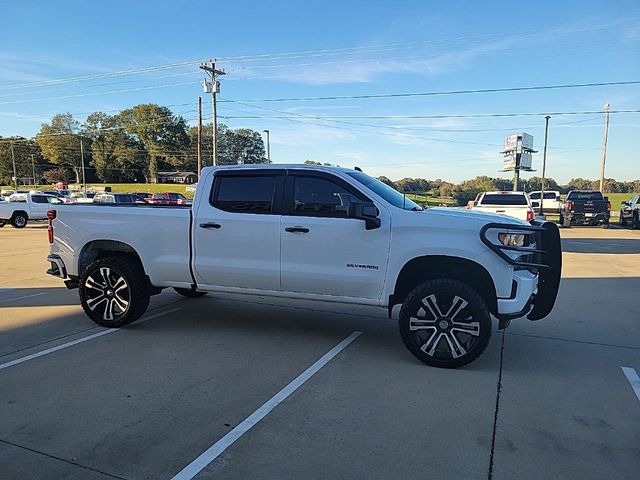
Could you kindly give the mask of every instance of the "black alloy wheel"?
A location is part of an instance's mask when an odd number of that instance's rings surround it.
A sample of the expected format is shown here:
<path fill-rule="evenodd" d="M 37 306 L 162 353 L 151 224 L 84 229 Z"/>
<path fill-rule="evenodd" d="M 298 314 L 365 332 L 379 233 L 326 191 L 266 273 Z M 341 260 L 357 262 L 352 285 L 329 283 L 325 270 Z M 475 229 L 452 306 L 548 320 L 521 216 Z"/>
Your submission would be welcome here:
<path fill-rule="evenodd" d="M 92 263 L 81 275 L 79 285 L 79 291 L 81 303 L 86 314 L 96 323 L 105 327 L 120 327 L 137 319 L 146 311 L 150 297 L 149 290 L 142 269 L 136 261 L 125 257 L 108 257 Z"/>
<path fill-rule="evenodd" d="M 457 280 L 438 279 L 428 281 L 417 287 L 409 294 L 401 309 L 399 323 L 401 336 L 406 347 L 420 360 L 432 366 L 447 368 L 456 368 L 467 364 L 479 357 L 485 349 L 490 339 L 492 326 L 491 317 L 485 302 L 476 291 L 469 286 Z"/>

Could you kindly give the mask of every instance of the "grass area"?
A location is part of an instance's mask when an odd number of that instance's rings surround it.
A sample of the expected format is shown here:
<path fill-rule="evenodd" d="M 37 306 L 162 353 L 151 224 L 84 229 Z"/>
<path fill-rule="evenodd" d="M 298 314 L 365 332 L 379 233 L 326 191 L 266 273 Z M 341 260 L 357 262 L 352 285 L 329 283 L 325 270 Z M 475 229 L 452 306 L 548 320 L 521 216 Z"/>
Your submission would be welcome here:
<path fill-rule="evenodd" d="M 189 197 L 193 194 L 185 192 L 187 185 L 177 184 L 156 184 L 134 183 L 123 184 L 113 183 L 109 183 L 105 184 L 87 184 L 88 189 L 92 188 L 101 189 L 107 186 L 111 187 L 112 192 L 145 192 L 150 193 L 173 192 L 180 193 Z M 37 190 L 49 190 L 53 189 L 53 185 L 46 185 L 42 186 L 38 186 Z M 81 185 L 70 184 L 69 187 L 72 190 L 82 190 Z M 27 186 L 21 186 L 20 189 L 28 190 L 32 188 Z M 2 187 L 3 188 L 12 189 L 12 186 Z"/>
<path fill-rule="evenodd" d="M 414 201 L 422 206 L 435 207 L 444 204 L 450 207 L 457 206 L 456 201 L 452 198 L 448 198 L 431 196 L 428 192 L 423 192 L 421 193 L 407 193 L 406 196 L 409 199 Z"/>

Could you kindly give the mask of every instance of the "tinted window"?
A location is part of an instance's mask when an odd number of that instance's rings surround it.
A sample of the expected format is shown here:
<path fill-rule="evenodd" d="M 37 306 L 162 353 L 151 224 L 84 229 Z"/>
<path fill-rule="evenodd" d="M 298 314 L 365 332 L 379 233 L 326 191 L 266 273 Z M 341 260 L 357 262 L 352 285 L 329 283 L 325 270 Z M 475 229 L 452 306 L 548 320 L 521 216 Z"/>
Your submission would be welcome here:
<path fill-rule="evenodd" d="M 557 196 L 555 193 L 551 192 L 545 192 L 544 197 L 544 199 L 554 200 L 558 197 Z"/>
<path fill-rule="evenodd" d="M 524 206 L 528 205 L 527 198 L 523 195 L 501 194 L 485 194 L 481 201 L 481 205 L 509 205 Z"/>
<path fill-rule="evenodd" d="M 541 195 L 539 192 L 535 192 L 537 193 L 530 193 L 529 196 L 531 200 L 535 200 L 540 199 Z M 544 199 L 550 198 L 549 197 L 548 198 L 546 193 Z"/>
<path fill-rule="evenodd" d="M 267 214 L 272 212 L 273 202 L 277 176 L 253 176 L 243 175 L 241 176 L 221 176 L 217 179 L 215 192 L 215 196 L 212 202 L 214 207 L 227 211 L 238 213 L 242 213 Z"/>
<path fill-rule="evenodd" d="M 349 171 L 347 174 L 371 190 L 392 205 L 396 207 L 408 210 L 424 210 L 418 205 L 393 188 L 377 179 L 370 176 L 362 172 L 356 171 Z"/>
<path fill-rule="evenodd" d="M 121 195 L 117 197 L 117 203 L 132 203 L 132 197 L 128 195 Z"/>
<path fill-rule="evenodd" d="M 590 200 L 594 201 L 603 200 L 603 195 L 599 192 L 572 192 L 566 199 L 573 200 Z"/>
<path fill-rule="evenodd" d="M 327 179 L 315 177 L 295 176 L 293 197 L 295 214 L 308 216 L 347 217 L 348 207 L 350 203 L 359 203 L 365 201 L 363 197 L 358 196 L 336 183 Z"/>
<path fill-rule="evenodd" d="M 33 203 L 45 204 L 48 203 L 47 198 L 48 197 L 42 196 L 32 196 L 31 199 Z"/>

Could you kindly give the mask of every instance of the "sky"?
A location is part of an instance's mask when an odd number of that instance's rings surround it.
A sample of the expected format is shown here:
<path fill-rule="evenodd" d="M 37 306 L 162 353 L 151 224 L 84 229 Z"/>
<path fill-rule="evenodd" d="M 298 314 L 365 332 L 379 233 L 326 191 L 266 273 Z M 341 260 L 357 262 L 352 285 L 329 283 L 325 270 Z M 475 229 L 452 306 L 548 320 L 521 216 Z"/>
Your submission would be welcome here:
<path fill-rule="evenodd" d="M 409 176 L 458 182 L 479 175 L 510 177 L 510 173 L 501 173 L 503 140 L 510 133 L 524 131 L 534 136 L 534 172 L 522 176 L 540 175 L 545 114 L 550 114 L 546 175 L 562 183 L 574 177 L 599 178 L 604 126 L 603 104 L 610 103 L 612 111 L 640 109 L 640 84 L 521 91 L 378 97 L 382 95 L 447 92 L 521 87 L 640 81 L 640 0 L 526 2 L 290 0 L 218 2 L 204 1 L 2 1 L 3 26 L 0 32 L 0 136 L 33 136 L 54 113 L 71 112 L 80 123 L 93 111 L 112 113 L 142 102 L 166 105 L 193 125 L 197 119 L 197 97 L 202 94 L 205 119 L 210 118 L 210 97 L 202 92 L 200 62 L 214 57 L 227 74 L 220 78 L 219 119 L 231 128 L 269 129 L 272 162 L 295 163 L 311 160 L 360 168 L 373 175 L 399 179 Z M 640 178 L 640 156 L 635 142 L 640 130 L 640 112 L 611 113 L 605 176 L 625 181 Z M 515 113 L 537 114 L 521 116 L 477 116 Z"/>

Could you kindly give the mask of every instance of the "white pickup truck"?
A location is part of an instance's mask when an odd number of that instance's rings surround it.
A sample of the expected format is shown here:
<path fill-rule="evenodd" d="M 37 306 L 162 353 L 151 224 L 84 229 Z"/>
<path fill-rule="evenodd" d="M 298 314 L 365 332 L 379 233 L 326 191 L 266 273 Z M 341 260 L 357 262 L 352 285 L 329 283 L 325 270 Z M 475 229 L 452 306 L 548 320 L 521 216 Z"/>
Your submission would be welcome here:
<path fill-rule="evenodd" d="M 531 222 L 535 216 L 533 205 L 526 192 L 506 191 L 495 191 L 493 192 L 486 192 L 479 194 L 471 209 L 489 213 L 493 213 L 510 216 L 527 222 Z"/>
<path fill-rule="evenodd" d="M 14 228 L 24 228 L 27 224 L 29 220 L 46 220 L 48 211 L 55 205 L 63 203 L 59 198 L 52 195 L 29 193 L 17 193 L 9 196 L 9 201 L 0 202 L 0 227 L 3 227 L 6 223 L 10 223 Z"/>
<path fill-rule="evenodd" d="M 533 321 L 544 317 L 553 309 L 559 284 L 561 265 L 561 248 L 558 230 L 554 223 L 532 224 L 501 216 L 443 208 L 424 210 L 392 188 L 356 169 L 298 165 L 248 165 L 204 168 L 192 206 L 63 204 L 50 213 L 48 272 L 65 280 L 68 288 L 79 288 L 80 301 L 88 317 L 104 327 L 121 327 L 144 314 L 151 296 L 170 286 L 185 297 L 195 297 L 211 291 L 384 307 L 392 318 L 398 317 L 401 338 L 413 355 L 429 365 L 452 368 L 464 365 L 478 357 L 489 343 L 493 314 L 503 329 L 514 318 L 526 316 Z M 400 304 L 399 316 L 393 308 Z"/>

